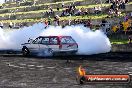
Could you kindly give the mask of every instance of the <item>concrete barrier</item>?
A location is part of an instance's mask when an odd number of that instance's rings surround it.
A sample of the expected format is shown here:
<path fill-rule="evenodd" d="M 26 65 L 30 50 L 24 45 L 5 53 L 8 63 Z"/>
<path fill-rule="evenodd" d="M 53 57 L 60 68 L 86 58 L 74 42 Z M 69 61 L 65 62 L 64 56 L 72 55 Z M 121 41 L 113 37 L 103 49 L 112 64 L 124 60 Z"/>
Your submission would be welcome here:
<path fill-rule="evenodd" d="M 111 50 L 111 52 L 132 52 L 132 44 L 113 44 Z"/>
<path fill-rule="evenodd" d="M 132 10 L 132 4 L 128 5 L 126 5 L 126 11 L 131 12 Z"/>

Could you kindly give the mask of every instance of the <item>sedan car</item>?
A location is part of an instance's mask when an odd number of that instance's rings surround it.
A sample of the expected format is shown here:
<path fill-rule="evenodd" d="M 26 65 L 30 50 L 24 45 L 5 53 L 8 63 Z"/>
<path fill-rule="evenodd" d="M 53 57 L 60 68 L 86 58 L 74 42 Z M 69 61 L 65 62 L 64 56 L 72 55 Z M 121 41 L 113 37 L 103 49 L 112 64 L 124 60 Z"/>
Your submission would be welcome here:
<path fill-rule="evenodd" d="M 75 54 L 78 50 L 78 45 L 74 39 L 70 36 L 41 36 L 37 37 L 35 40 L 29 41 L 27 42 L 29 43 L 22 44 L 22 52 L 24 56 L 25 56 L 29 55 L 33 53 L 37 54 L 35 53 L 39 54 L 41 51 L 41 54 L 46 55 L 54 56 L 55 55 L 71 55 Z"/>

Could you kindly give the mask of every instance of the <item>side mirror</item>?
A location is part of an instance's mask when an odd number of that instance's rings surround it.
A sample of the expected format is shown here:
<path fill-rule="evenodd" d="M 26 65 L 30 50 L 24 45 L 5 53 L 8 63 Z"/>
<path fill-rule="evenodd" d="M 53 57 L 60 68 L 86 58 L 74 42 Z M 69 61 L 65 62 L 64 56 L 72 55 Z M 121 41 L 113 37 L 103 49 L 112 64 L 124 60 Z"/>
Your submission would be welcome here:
<path fill-rule="evenodd" d="M 32 43 L 33 41 L 34 40 L 29 38 L 28 43 Z"/>

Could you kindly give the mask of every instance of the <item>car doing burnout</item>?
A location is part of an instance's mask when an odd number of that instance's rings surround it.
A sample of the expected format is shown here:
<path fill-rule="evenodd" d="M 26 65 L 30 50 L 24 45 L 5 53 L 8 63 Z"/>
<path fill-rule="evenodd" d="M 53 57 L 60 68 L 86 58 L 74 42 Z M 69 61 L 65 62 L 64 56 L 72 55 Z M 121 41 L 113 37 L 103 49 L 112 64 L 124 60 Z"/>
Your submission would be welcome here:
<path fill-rule="evenodd" d="M 46 55 L 47 54 L 51 56 L 56 55 L 71 55 L 75 54 L 78 50 L 78 45 L 75 41 L 71 36 L 40 36 L 38 37 L 34 40 L 33 40 L 28 43 L 22 44 L 23 48 L 22 46 L 22 52 L 24 56 L 31 55 L 29 54 L 33 53 L 37 54 L 35 53 L 40 53 L 40 52 Z"/>

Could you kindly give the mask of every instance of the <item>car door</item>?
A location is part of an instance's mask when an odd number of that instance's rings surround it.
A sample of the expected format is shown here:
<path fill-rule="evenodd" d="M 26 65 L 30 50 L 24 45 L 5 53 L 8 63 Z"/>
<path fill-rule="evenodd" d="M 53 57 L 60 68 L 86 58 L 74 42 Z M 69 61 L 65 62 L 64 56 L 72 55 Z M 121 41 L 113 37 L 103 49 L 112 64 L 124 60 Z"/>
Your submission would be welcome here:
<path fill-rule="evenodd" d="M 49 37 L 43 37 L 41 42 L 39 46 L 40 46 L 40 50 L 43 51 L 49 48 Z"/>
<path fill-rule="evenodd" d="M 59 40 L 57 36 L 52 36 L 54 37 L 50 37 L 50 42 L 49 47 L 54 51 L 58 51 L 59 49 L 59 41 L 58 43 Z"/>
<path fill-rule="evenodd" d="M 42 40 L 42 39 L 43 38 L 39 37 L 37 38 L 31 43 L 30 44 L 28 47 L 28 49 L 32 52 L 39 52 L 40 48 L 40 44 Z"/>
<path fill-rule="evenodd" d="M 76 42 L 70 37 L 63 37 L 61 38 L 62 50 L 63 50 L 67 51 L 72 50 L 77 48 Z"/>

